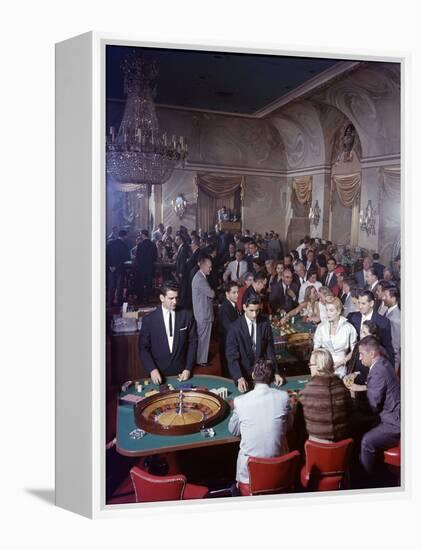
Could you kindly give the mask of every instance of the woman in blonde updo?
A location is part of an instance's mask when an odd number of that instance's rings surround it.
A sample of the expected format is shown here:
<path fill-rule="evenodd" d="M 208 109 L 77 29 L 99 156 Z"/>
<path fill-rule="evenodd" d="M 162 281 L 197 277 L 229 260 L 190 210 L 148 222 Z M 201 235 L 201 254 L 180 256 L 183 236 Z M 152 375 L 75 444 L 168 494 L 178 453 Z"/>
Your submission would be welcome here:
<path fill-rule="evenodd" d="M 312 378 L 306 385 L 300 395 L 307 431 L 309 435 L 309 439 L 323 442 L 338 441 L 345 438 L 349 435 L 349 421 L 352 410 L 350 394 L 342 382 L 335 374 L 334 362 L 331 353 L 326 349 L 313 349 L 309 365 Z"/>
<path fill-rule="evenodd" d="M 314 337 L 314 348 L 323 348 L 327 350 L 331 353 L 334 364 L 335 374 L 341 378 L 346 374 L 346 363 L 351 358 L 352 352 L 357 341 L 357 334 L 355 329 L 352 324 L 348 322 L 346 318 L 342 316 L 343 305 L 340 299 L 334 296 L 327 296 L 325 302 L 327 320 L 320 323 L 317 328 Z"/>

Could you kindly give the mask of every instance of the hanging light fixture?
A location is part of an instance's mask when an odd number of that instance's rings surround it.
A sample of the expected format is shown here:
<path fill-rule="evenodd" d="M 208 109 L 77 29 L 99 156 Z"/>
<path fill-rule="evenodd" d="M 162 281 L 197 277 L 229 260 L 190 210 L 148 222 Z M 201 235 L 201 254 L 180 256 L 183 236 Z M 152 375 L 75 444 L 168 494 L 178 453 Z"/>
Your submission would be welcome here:
<path fill-rule="evenodd" d="M 188 154 L 188 147 L 183 136 L 173 136 L 169 138 L 165 132 L 160 133 L 154 101 L 158 71 L 156 64 L 147 62 L 134 50 L 122 63 L 122 68 L 124 75 L 124 85 L 127 98 L 123 117 L 117 134 L 114 127 L 110 128 L 107 140 L 107 174 L 113 183 L 123 191 L 136 191 L 143 189 L 145 185 L 164 184 L 171 176 L 175 167 L 179 165 L 183 166 Z"/>
<path fill-rule="evenodd" d="M 314 207 L 310 207 L 309 215 L 310 223 L 314 225 L 316 228 L 318 225 L 320 220 L 321 210 L 318 203 L 318 200 L 315 201 Z"/>
<path fill-rule="evenodd" d="M 368 200 L 367 206 L 364 211 L 362 209 L 360 212 L 360 230 L 366 232 L 368 236 L 372 235 L 376 235 L 376 218 L 377 212 L 373 209 L 371 200 Z"/>

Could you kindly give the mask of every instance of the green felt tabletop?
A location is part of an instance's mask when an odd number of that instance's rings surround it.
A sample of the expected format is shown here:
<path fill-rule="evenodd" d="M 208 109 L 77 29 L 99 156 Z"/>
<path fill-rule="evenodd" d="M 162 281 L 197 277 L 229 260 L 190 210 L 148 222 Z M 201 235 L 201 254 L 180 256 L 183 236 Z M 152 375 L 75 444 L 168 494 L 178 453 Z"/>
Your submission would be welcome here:
<path fill-rule="evenodd" d="M 117 449 L 121 454 L 129 456 L 139 456 L 179 450 L 210 445 L 215 445 L 236 442 L 240 439 L 231 435 L 228 430 L 230 414 L 222 421 L 214 426 L 215 436 L 211 438 L 204 438 L 200 433 L 178 436 L 159 435 L 147 433 L 142 439 L 132 439 L 129 434 L 138 427 L 135 422 L 133 405 L 117 405 Z M 240 394 L 234 382 L 226 378 L 213 376 L 195 375 L 186 382 L 196 386 L 205 386 L 209 389 L 224 387 L 228 388 L 228 402 Z M 287 383 L 282 386 L 281 390 L 301 390 L 311 376 L 295 376 L 288 378 Z M 120 397 L 129 393 L 137 395 L 144 395 L 145 391 L 159 388 L 150 382 L 139 394 L 132 387 L 129 391 L 120 393 Z M 172 384 L 175 389 L 181 388 L 182 383 L 178 382 L 176 377 L 168 377 L 167 382 Z"/>

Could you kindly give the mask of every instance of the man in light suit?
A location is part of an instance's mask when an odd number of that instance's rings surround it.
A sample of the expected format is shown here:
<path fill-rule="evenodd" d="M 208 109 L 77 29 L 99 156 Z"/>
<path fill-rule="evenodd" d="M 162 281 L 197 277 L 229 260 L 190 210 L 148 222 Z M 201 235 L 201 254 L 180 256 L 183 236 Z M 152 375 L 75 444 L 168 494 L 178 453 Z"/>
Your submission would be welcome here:
<path fill-rule="evenodd" d="M 372 267 L 372 261 L 370 257 L 366 256 L 363 260 L 363 269 L 359 271 L 355 272 L 354 276 L 356 280 L 359 287 L 364 289 L 368 289 L 369 285 L 368 281 L 369 275 L 369 268 Z"/>
<path fill-rule="evenodd" d="M 241 250 L 237 250 L 235 253 L 235 260 L 230 262 L 227 267 L 223 275 L 223 281 L 226 282 L 230 280 L 239 283 L 242 279 L 244 275 L 247 271 L 247 263 L 244 259 L 244 252 Z"/>
<path fill-rule="evenodd" d="M 202 256 L 199 261 L 199 269 L 192 281 L 192 290 L 193 312 L 197 327 L 198 340 L 197 357 L 197 363 L 202 366 L 207 366 L 210 339 L 214 317 L 213 306 L 213 300 L 215 297 L 215 292 L 210 286 L 207 277 L 211 273 L 212 267 L 212 262 L 211 258 L 207 256 Z"/>
<path fill-rule="evenodd" d="M 395 371 L 398 372 L 400 365 L 401 320 L 401 314 L 398 303 L 399 303 L 399 290 L 395 287 L 389 287 L 384 290 L 384 305 L 388 308 L 385 317 L 389 320 L 391 327 L 392 344 L 394 352 L 394 363 Z"/>
<path fill-rule="evenodd" d="M 358 297 L 358 292 L 355 286 L 355 281 L 350 278 L 344 278 L 343 283 L 343 293 L 341 297 L 342 302 L 344 307 L 343 314 L 344 317 L 347 317 L 349 313 L 358 311 L 358 305 L 352 300 Z"/>
<path fill-rule="evenodd" d="M 291 427 L 292 416 L 287 392 L 269 387 L 274 379 L 275 370 L 271 361 L 258 360 L 254 366 L 252 376 L 255 385 L 253 390 L 246 394 L 235 398 L 232 416 L 229 421 L 229 431 L 236 436 L 241 436 L 240 450 L 237 461 L 236 479 L 238 484 L 249 484 L 249 477 L 247 465 L 249 456 L 266 458 L 278 456 L 288 452 L 286 437 L 287 430 Z"/>
<path fill-rule="evenodd" d="M 144 317 L 138 343 L 140 356 L 145 368 L 150 375 L 154 384 L 160 384 L 164 376 L 179 375 L 179 380 L 183 381 L 188 379 L 195 362 L 197 345 L 196 324 L 190 311 L 177 309 L 178 286 L 173 280 L 164 283 L 160 291 L 161 307 Z"/>

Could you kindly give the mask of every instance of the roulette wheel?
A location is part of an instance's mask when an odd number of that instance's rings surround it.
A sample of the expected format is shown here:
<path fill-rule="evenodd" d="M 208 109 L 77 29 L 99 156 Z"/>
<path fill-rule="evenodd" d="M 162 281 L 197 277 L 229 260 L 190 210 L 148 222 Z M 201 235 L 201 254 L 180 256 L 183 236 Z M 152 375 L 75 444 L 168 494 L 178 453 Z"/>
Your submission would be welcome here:
<path fill-rule="evenodd" d="M 165 435 L 184 435 L 198 432 L 204 428 L 208 428 L 218 423 L 228 415 L 230 407 L 223 399 L 203 388 L 183 390 L 174 390 L 156 394 L 144 399 L 135 406 L 135 420 L 138 427 L 150 433 Z"/>

